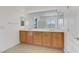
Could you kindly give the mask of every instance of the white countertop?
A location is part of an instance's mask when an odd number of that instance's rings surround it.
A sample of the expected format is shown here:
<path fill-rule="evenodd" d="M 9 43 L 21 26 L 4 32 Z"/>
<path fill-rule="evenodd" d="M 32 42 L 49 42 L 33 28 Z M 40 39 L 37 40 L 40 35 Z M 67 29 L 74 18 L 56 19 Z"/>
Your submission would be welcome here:
<path fill-rule="evenodd" d="M 41 29 L 40 28 L 36 29 L 30 28 L 26 29 L 28 28 L 21 28 L 18 30 L 25 31 L 38 31 L 49 32 L 64 32 L 64 30 L 54 29 L 49 29 L 45 28 Z"/>

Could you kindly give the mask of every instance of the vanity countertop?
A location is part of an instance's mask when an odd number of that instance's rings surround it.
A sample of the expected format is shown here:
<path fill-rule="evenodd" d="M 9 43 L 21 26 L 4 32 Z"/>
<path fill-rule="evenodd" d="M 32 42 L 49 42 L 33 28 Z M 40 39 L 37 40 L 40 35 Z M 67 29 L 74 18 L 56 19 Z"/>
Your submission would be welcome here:
<path fill-rule="evenodd" d="M 21 28 L 18 30 L 23 31 L 38 31 L 49 32 L 64 32 L 64 30 L 57 29 L 53 29 L 52 27 L 52 29 L 42 28 L 44 29 L 37 28 L 39 29 L 27 28 L 29 29 L 25 28 Z"/>

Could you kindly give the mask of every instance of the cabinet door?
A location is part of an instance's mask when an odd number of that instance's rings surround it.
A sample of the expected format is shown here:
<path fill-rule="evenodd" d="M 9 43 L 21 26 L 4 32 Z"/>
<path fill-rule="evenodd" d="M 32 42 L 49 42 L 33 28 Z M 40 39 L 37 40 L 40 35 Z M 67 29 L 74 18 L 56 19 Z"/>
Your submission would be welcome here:
<path fill-rule="evenodd" d="M 42 43 L 44 46 L 51 47 L 51 33 L 49 32 L 42 32 Z"/>
<path fill-rule="evenodd" d="M 41 39 L 41 32 L 33 32 L 33 44 L 40 45 L 42 44 Z"/>
<path fill-rule="evenodd" d="M 33 39 L 32 36 L 33 36 L 31 31 L 28 31 L 27 34 L 27 43 L 33 44 L 31 43 L 33 43 Z"/>
<path fill-rule="evenodd" d="M 57 33 L 57 39 L 59 39 L 58 42 L 59 45 L 57 46 L 60 48 L 64 48 L 64 33 L 62 31 L 61 33 Z"/>
<path fill-rule="evenodd" d="M 20 42 L 26 43 L 27 38 L 27 34 L 26 31 L 20 31 Z"/>
<path fill-rule="evenodd" d="M 64 48 L 64 33 L 60 32 L 54 32 L 51 34 L 52 40 L 52 47 L 55 48 Z"/>

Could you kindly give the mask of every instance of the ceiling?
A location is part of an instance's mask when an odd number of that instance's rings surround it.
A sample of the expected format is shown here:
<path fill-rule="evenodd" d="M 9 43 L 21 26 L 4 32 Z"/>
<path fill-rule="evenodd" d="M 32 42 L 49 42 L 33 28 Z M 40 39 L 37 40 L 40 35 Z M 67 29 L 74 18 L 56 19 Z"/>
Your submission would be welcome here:
<path fill-rule="evenodd" d="M 59 9 L 57 10 L 65 8 L 67 6 L 27 6 L 25 7 L 26 13 L 29 13 L 41 11 L 54 10 Z"/>

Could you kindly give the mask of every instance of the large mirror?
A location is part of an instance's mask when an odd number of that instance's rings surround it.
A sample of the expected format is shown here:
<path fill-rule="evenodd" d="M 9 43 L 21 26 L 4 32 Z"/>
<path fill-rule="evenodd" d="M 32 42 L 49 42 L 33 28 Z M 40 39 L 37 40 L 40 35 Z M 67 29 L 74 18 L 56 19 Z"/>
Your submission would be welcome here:
<path fill-rule="evenodd" d="M 38 12 L 34 13 L 30 13 L 29 16 L 29 20 L 30 22 L 29 27 L 32 28 L 58 28 L 62 29 L 64 26 L 64 16 L 63 12 L 61 12 L 56 10 L 52 10 L 50 11 Z"/>

